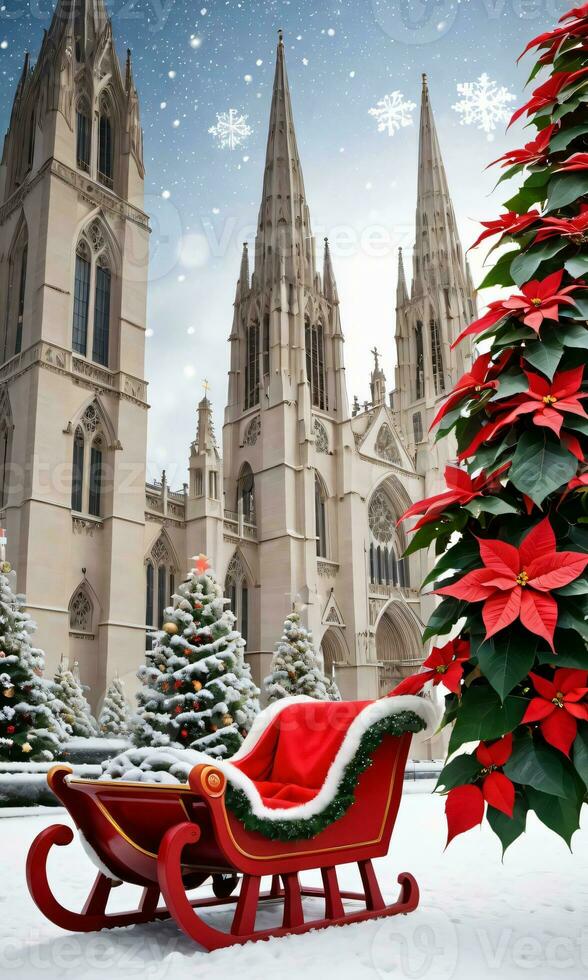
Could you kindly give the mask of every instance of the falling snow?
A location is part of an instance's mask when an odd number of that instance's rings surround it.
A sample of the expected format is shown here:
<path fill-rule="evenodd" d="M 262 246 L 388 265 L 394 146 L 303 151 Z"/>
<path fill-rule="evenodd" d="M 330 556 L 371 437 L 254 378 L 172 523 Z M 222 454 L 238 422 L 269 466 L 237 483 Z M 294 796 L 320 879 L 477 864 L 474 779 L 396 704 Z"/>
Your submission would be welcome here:
<path fill-rule="evenodd" d="M 247 124 L 248 115 L 240 114 L 236 109 L 229 109 L 228 112 L 216 113 L 217 124 L 209 128 L 208 132 L 213 136 L 220 148 L 234 150 L 243 145 L 247 138 L 252 134 L 252 130 Z"/>
<path fill-rule="evenodd" d="M 451 107 L 460 117 L 460 125 L 471 125 L 485 132 L 491 141 L 492 135 L 498 124 L 509 120 L 511 112 L 508 105 L 517 99 L 505 86 L 500 86 L 484 72 L 476 82 L 457 83 L 457 91 L 462 98 Z"/>
<path fill-rule="evenodd" d="M 396 90 L 384 96 L 373 108 L 369 109 L 369 114 L 376 119 L 378 132 L 387 132 L 389 136 L 393 136 L 396 131 L 403 127 L 411 126 L 413 122 L 412 114 L 417 104 L 405 99 L 401 92 Z"/>

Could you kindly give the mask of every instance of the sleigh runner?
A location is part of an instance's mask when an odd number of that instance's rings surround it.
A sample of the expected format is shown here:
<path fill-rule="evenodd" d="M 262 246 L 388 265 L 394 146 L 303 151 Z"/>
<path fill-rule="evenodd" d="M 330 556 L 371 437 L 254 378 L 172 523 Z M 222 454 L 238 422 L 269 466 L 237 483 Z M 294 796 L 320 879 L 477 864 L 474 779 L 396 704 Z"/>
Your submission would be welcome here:
<path fill-rule="evenodd" d="M 48 775 L 49 786 L 72 815 L 85 849 L 100 871 L 81 913 L 69 911 L 56 900 L 47 879 L 47 857 L 52 847 L 71 843 L 74 832 L 66 825 L 54 825 L 41 832 L 32 844 L 27 860 L 27 879 L 31 895 L 42 912 L 61 928 L 84 932 L 172 917 L 188 936 L 210 950 L 239 943 L 412 911 L 420 899 L 415 878 L 405 872 L 399 876 L 400 894 L 396 902 L 385 904 L 371 861 L 387 853 L 401 797 L 405 765 L 413 732 L 434 727 L 435 713 L 431 703 L 409 695 L 372 702 L 319 702 L 303 697 L 280 702 L 261 713 L 239 752 L 228 761 L 214 760 L 199 753 L 182 752 L 193 761 L 186 782 L 147 782 L 139 768 L 136 779 L 88 780 L 73 778 L 68 766 L 56 766 Z M 111 887 L 122 881 L 144 886 L 139 908 L 127 913 L 107 913 L 106 908 Z M 259 904 L 268 899 L 283 901 L 283 920 L 279 928 L 256 930 L 255 919 Z M 203 920 L 202 910 L 229 904 L 236 906 L 228 934 Z M 340 891 L 336 865 L 358 863 L 362 892 Z M 306 920 L 302 900 L 305 896 L 324 899 L 323 918 Z M 322 888 L 303 887 L 298 879 L 300 871 L 321 869 Z M 211 878 L 214 897 L 190 898 L 187 893 Z M 271 877 L 271 890 L 261 893 L 261 878 Z M 345 911 L 343 900 L 359 902 L 364 906 Z"/>

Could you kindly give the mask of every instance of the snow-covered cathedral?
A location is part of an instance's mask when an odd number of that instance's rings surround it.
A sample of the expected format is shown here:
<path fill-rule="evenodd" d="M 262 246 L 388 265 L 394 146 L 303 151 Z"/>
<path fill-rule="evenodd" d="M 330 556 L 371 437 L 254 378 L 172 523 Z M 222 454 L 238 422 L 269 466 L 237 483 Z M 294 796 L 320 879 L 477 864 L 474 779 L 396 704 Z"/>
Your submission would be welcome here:
<path fill-rule="evenodd" d="M 121 69 L 103 0 L 60 0 L 34 66 L 26 58 L 16 94 L 0 168 L 0 471 L 1 523 L 7 528 L 8 552 L 52 669 L 63 654 L 76 661 L 97 705 L 116 671 L 131 686 L 148 638 L 195 553 L 206 552 L 225 586 L 257 681 L 263 677 L 286 615 L 296 606 L 346 698 L 371 698 L 385 691 L 422 661 L 421 627 L 430 610 L 418 587 L 427 570 L 425 557 L 402 558 L 407 532 L 396 520 L 411 502 L 439 489 L 448 449 L 436 447 L 427 431 L 440 399 L 465 368 L 463 350 L 451 351 L 451 343 L 475 313 L 474 290 L 463 255 L 424 77 L 420 120 L 418 190 L 412 284 L 409 291 L 400 255 L 396 318 L 397 367 L 392 395 L 376 354 L 369 403 L 350 409 L 345 378 L 343 327 L 334 270 L 327 241 L 319 273 L 294 125 L 283 41 L 279 38 L 256 242 L 244 247 L 230 325 L 230 296 L 226 297 L 229 336 L 228 393 L 221 442 L 215 436 L 210 402 L 205 396 L 198 405 L 195 437 L 188 454 L 188 481 L 181 490 L 146 482 L 147 388 L 144 366 L 149 219 L 142 209 L 144 173 L 139 107 L 130 54 Z"/>

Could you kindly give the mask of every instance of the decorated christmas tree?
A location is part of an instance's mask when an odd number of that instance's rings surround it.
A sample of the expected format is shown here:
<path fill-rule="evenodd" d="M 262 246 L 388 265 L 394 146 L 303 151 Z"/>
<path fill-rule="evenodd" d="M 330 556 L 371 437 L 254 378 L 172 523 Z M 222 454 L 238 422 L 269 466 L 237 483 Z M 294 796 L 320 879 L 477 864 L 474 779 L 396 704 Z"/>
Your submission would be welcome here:
<path fill-rule="evenodd" d="M 43 678 L 44 656 L 42 651 L 31 646 L 30 637 L 37 627 L 24 610 L 22 597 L 14 595 L 7 577 L 9 566 L 3 561 L 0 570 L 0 759 L 7 761 L 51 760 L 58 752 L 60 743 L 66 738 L 67 732 L 55 709 L 57 705 L 51 682 Z"/>
<path fill-rule="evenodd" d="M 106 693 L 98 721 L 100 734 L 125 737 L 128 733 L 129 727 L 129 708 L 126 699 L 122 680 L 116 675 L 113 679 Z"/>
<path fill-rule="evenodd" d="M 265 678 L 264 683 L 269 703 L 288 697 L 305 694 L 318 700 L 341 700 L 340 694 L 334 682 L 326 677 L 321 668 L 319 658 L 313 647 L 312 633 L 300 625 L 300 616 L 294 612 L 285 621 L 282 636 L 276 647 L 270 666 L 270 674 Z"/>
<path fill-rule="evenodd" d="M 83 686 L 80 681 L 77 662 L 70 671 L 67 663 L 62 660 L 57 669 L 54 682 L 56 695 L 60 703 L 60 715 L 63 722 L 69 727 L 72 735 L 86 738 L 96 736 L 99 730 L 96 720 L 92 715 L 90 706 L 86 698 Z"/>
<path fill-rule="evenodd" d="M 505 286 L 509 294 L 489 304 L 488 311 L 459 336 L 475 337 L 480 350 L 471 370 L 459 380 L 436 417 L 439 439 L 454 432 L 459 450 L 458 465 L 446 469 L 447 491 L 409 509 L 405 517 L 419 516 L 408 552 L 434 544 L 439 561 L 426 581 L 441 598 L 423 637 L 443 637 L 426 662 L 424 671 L 402 682 L 396 691 L 417 693 L 427 682 L 447 689 L 444 724 L 451 725 L 449 756 L 438 783 L 446 795 L 448 841 L 486 819 L 506 849 L 524 830 L 528 810 L 568 842 L 577 828 L 588 785 L 588 577 L 588 473 L 586 463 L 588 436 L 586 357 L 588 342 L 588 138 L 588 5 L 565 14 L 558 28 L 532 41 L 526 50 L 538 49 L 541 57 L 530 75 L 547 74 L 512 120 L 524 117 L 538 132 L 524 147 L 499 158 L 507 177 L 524 180 L 497 220 L 487 221 L 477 243 L 495 236 L 500 255 L 481 286 Z"/>
<path fill-rule="evenodd" d="M 239 748 L 259 708 L 258 691 L 251 678 L 250 669 L 244 658 L 245 641 L 235 627 L 235 616 L 225 607 L 228 602 L 205 557 L 199 555 L 195 567 L 174 597 L 174 605 L 165 610 L 165 621 L 154 648 L 147 655 L 147 663 L 137 672 L 143 686 L 138 695 L 139 711 L 133 722 L 133 740 L 136 746 L 161 747 L 171 745 L 187 747 L 214 755 L 230 756 Z"/>

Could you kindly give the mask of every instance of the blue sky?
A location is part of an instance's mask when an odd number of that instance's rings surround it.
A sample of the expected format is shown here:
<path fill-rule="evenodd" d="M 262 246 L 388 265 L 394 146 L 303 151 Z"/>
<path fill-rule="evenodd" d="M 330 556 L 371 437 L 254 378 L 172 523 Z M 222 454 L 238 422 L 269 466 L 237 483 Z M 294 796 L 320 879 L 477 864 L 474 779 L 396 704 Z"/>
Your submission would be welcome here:
<path fill-rule="evenodd" d="M 378 344 L 390 387 L 393 383 L 396 252 L 400 243 L 410 252 L 413 240 L 419 108 L 412 112 L 413 123 L 389 134 L 368 111 L 393 91 L 418 106 L 421 73 L 426 70 L 451 191 L 465 248 L 474 240 L 475 220 L 494 216 L 505 193 L 491 194 L 497 174 L 484 169 L 490 160 L 524 140 L 521 126 L 506 134 L 503 119 L 490 131 L 464 119 L 453 107 L 461 98 L 456 85 L 478 80 L 482 74 L 517 98 L 505 104 L 509 110 L 520 103 L 531 60 L 516 65 L 516 58 L 530 37 L 551 26 L 570 4 L 556 0 L 330 0 L 323 2 L 269 0 L 117 0 L 109 5 L 119 53 L 131 47 L 145 135 L 146 204 L 153 226 L 148 312 L 147 375 L 150 382 L 149 472 L 152 477 L 165 465 L 174 486 L 183 483 L 203 377 L 209 380 L 219 436 L 227 384 L 228 344 L 241 243 L 254 235 L 261 190 L 277 30 L 283 27 L 298 142 L 318 252 L 325 234 L 331 239 L 345 335 L 348 391 L 367 398 L 372 346 Z M 5 130 L 24 50 L 35 56 L 51 16 L 52 0 L 0 0 L 0 127 Z M 250 135 L 235 149 L 221 147 L 211 130 L 229 108 L 244 116 Z M 482 255 L 472 258 L 474 278 L 479 281 Z"/>

